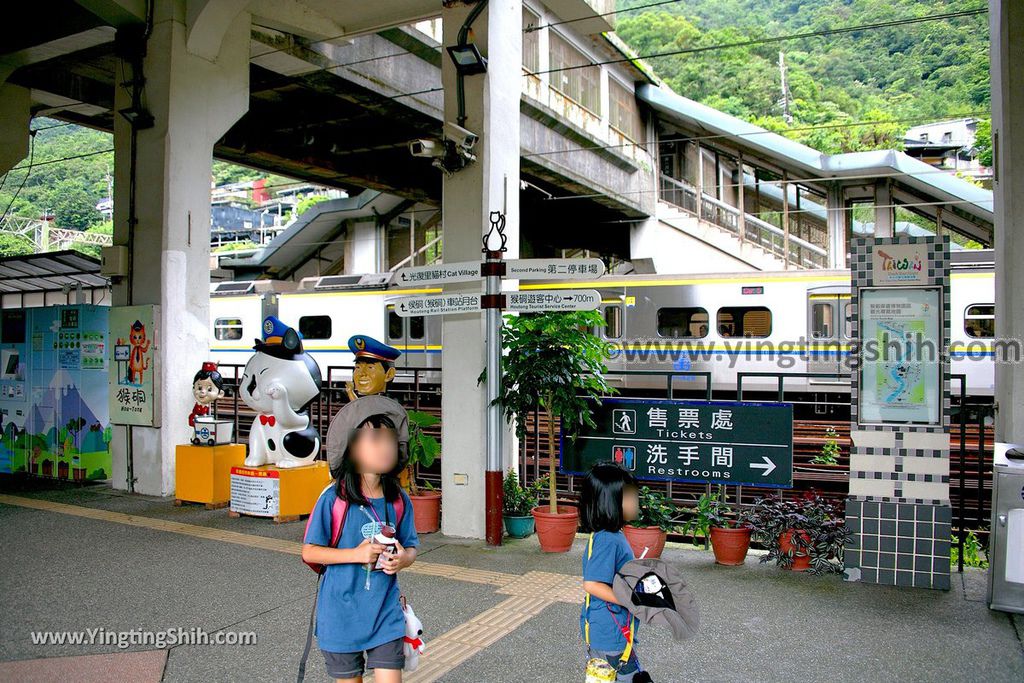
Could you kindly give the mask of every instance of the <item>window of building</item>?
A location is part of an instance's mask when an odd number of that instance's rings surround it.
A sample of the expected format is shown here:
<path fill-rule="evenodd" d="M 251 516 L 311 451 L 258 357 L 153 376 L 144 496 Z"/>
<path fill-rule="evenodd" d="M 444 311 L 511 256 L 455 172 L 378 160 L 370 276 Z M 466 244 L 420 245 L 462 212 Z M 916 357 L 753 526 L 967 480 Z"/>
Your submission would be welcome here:
<path fill-rule="evenodd" d="M 539 40 L 540 30 L 529 31 L 524 29 L 539 26 L 540 21 L 538 16 L 524 7 L 523 10 L 523 29 L 524 27 L 522 48 L 523 54 L 523 65 L 528 72 L 535 73 L 540 70 L 539 53 Z"/>
<path fill-rule="evenodd" d="M 641 138 L 641 130 L 642 126 L 639 112 L 634 94 L 631 90 L 621 85 L 613 79 L 609 77 L 609 124 L 631 140 L 638 142 Z"/>
<path fill-rule="evenodd" d="M 604 310 L 605 326 L 603 330 L 604 336 L 609 339 L 617 339 L 622 337 L 622 308 L 618 305 L 609 305 Z"/>
<path fill-rule="evenodd" d="M 550 80 L 551 86 L 597 116 L 601 115 L 600 98 L 600 68 L 596 66 L 587 66 L 593 64 L 583 54 L 557 33 L 549 29 L 549 56 Z"/>
<path fill-rule="evenodd" d="M 670 308 L 660 308 L 657 313 L 657 329 L 659 336 L 674 338 L 702 338 L 708 335 L 708 314 L 705 308 L 691 307 L 682 308 L 672 307 Z"/>
<path fill-rule="evenodd" d="M 994 304 L 975 304 L 967 307 L 964 318 L 964 331 L 969 337 L 976 338 L 993 338 L 995 335 L 995 311 Z"/>
<path fill-rule="evenodd" d="M 717 316 L 717 324 L 719 335 L 725 337 L 760 338 L 767 337 L 771 334 L 772 317 L 770 310 L 765 307 L 726 307 L 719 309 Z"/>
<path fill-rule="evenodd" d="M 815 339 L 828 339 L 833 337 L 833 307 L 831 303 L 813 303 L 811 311 L 811 336 Z"/>
<path fill-rule="evenodd" d="M 218 340 L 237 340 L 242 339 L 243 333 L 242 323 L 241 319 L 235 318 L 216 318 L 214 325 L 214 337 Z"/>
<path fill-rule="evenodd" d="M 314 316 L 303 316 L 299 318 L 299 332 L 303 338 L 308 340 L 325 339 L 329 339 L 332 335 L 332 321 L 330 316 L 326 315 L 318 315 Z"/>

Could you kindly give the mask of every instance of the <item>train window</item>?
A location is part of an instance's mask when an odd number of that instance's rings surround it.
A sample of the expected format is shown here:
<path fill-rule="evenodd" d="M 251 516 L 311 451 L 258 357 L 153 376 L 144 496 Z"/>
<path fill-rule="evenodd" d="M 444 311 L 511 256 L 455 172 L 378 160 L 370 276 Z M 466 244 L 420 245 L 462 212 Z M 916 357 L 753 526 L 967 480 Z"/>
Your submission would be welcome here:
<path fill-rule="evenodd" d="M 702 338 L 708 335 L 708 314 L 706 309 L 698 307 L 688 307 L 686 308 L 659 308 L 657 314 L 657 329 L 659 336 L 675 338 Z"/>
<path fill-rule="evenodd" d="M 852 339 L 853 305 L 852 303 L 846 303 L 843 307 L 843 334 L 845 338 Z"/>
<path fill-rule="evenodd" d="M 237 340 L 242 339 L 243 334 L 242 323 L 241 319 L 235 318 L 216 318 L 214 325 L 214 337 L 218 340 Z"/>
<path fill-rule="evenodd" d="M 409 339 L 423 339 L 425 332 L 424 316 L 414 316 L 409 318 Z"/>
<path fill-rule="evenodd" d="M 994 304 L 975 304 L 967 307 L 964 317 L 964 330 L 967 335 L 974 338 L 995 337 L 995 311 Z"/>
<path fill-rule="evenodd" d="M 622 310 L 620 305 L 610 305 L 605 308 L 604 313 L 605 324 L 603 332 L 606 339 L 617 339 L 622 337 Z"/>
<path fill-rule="evenodd" d="M 332 335 L 332 321 L 330 315 L 317 315 L 315 316 L 303 316 L 299 318 L 299 331 L 303 339 L 313 340 L 320 339 L 329 339 Z"/>
<path fill-rule="evenodd" d="M 815 339 L 827 339 L 833 337 L 833 307 L 831 303 L 813 303 L 811 311 L 811 336 Z"/>
<path fill-rule="evenodd" d="M 401 339 L 403 336 L 403 322 L 401 317 L 391 308 L 388 314 L 388 337 L 391 339 Z"/>
<path fill-rule="evenodd" d="M 753 307 L 727 307 L 719 309 L 717 316 L 717 323 L 720 336 L 725 337 L 738 337 L 751 338 L 766 337 L 770 335 L 772 323 L 771 311 L 765 307 L 751 306 Z"/>

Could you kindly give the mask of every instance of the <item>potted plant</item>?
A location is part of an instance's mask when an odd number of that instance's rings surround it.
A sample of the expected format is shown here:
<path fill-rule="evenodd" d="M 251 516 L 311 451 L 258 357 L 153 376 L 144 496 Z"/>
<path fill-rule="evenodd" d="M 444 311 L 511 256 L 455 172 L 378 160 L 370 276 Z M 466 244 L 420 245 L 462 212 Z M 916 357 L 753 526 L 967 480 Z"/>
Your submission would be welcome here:
<path fill-rule="evenodd" d="M 652 490 L 647 486 L 642 486 L 639 493 L 639 515 L 637 519 L 630 522 L 622 529 L 636 557 L 659 558 L 663 552 L 668 532 L 674 528 L 673 517 L 676 510 L 665 494 Z"/>
<path fill-rule="evenodd" d="M 500 405 L 506 420 L 515 424 L 517 437 L 526 438 L 526 416 L 538 406 L 546 410 L 549 416 L 547 431 L 548 453 L 548 506 L 537 506 L 532 512 L 542 552 L 565 552 L 571 547 L 578 525 L 578 509 L 558 504 L 556 487 L 557 457 L 554 420 L 560 420 L 564 428 L 580 422 L 595 427 L 587 398 L 600 402 L 600 397 L 617 391 L 604 380 L 606 348 L 602 340 L 589 330 L 605 325 L 603 316 L 596 311 L 577 311 L 568 313 L 554 312 L 505 316 L 502 332 L 501 387 L 495 402 Z M 486 370 L 477 381 L 485 381 Z M 573 438 L 573 430 L 568 428 L 567 435 Z"/>
<path fill-rule="evenodd" d="M 769 552 L 761 558 L 761 562 L 775 560 L 778 566 L 796 571 L 808 571 L 813 574 L 839 573 L 843 568 L 843 550 L 852 533 L 845 523 L 844 515 L 837 505 L 823 498 L 816 492 L 810 491 L 795 499 L 787 501 L 780 498 L 763 498 L 756 501 L 754 508 L 745 518 L 750 525 L 755 538 L 765 545 Z"/>
<path fill-rule="evenodd" d="M 716 563 L 728 566 L 738 566 L 744 564 L 751 540 L 751 527 L 740 517 L 735 519 L 731 517 L 732 511 L 725 502 L 725 486 L 719 486 L 717 493 L 706 493 L 701 496 L 691 518 L 680 527 L 684 534 L 695 536 L 700 535 L 711 542 Z"/>
<path fill-rule="evenodd" d="M 424 490 L 417 485 L 415 468 L 417 464 L 428 467 L 433 464 L 440 451 L 440 445 L 434 437 L 424 432 L 426 428 L 435 426 L 440 422 L 439 418 L 431 414 L 413 410 L 407 412 L 409 420 L 408 462 L 405 473 L 414 515 L 414 522 L 417 533 L 432 533 L 439 530 L 441 493 L 435 490 L 429 482 L 425 483 Z"/>
<path fill-rule="evenodd" d="M 532 484 L 525 487 L 520 485 L 518 477 L 514 468 L 510 468 L 506 474 L 503 483 L 503 518 L 505 529 L 509 536 L 513 538 L 525 538 L 534 532 L 535 521 L 531 511 L 538 505 L 538 501 L 541 490 L 546 486 L 547 477 L 541 477 Z"/>

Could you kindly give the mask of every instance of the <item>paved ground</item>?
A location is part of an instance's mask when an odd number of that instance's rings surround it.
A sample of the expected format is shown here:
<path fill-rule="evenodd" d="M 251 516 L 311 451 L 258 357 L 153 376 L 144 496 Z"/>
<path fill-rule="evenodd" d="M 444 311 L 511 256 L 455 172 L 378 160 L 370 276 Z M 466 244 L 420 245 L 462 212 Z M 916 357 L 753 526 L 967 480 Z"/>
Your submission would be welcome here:
<path fill-rule="evenodd" d="M 115 493 L 101 487 L 14 490 L 9 483 L 0 490 L 0 680 L 280 681 L 293 679 L 310 611 L 315 579 L 297 557 L 303 523 L 278 525 L 252 518 L 228 519 L 226 511 L 172 506 L 169 500 Z M 637 650 L 656 681 L 666 681 L 1024 681 L 1024 618 L 988 610 L 984 602 L 986 573 L 974 570 L 954 578 L 954 589 L 948 592 L 868 586 L 782 571 L 749 558 L 744 568 L 714 566 L 709 552 L 670 547 L 664 556 L 678 565 L 695 588 L 702 612 L 702 631 L 696 639 L 679 645 L 653 629 L 641 631 Z M 425 623 L 428 654 L 407 681 L 478 682 L 531 681 L 560 682 L 582 680 L 581 644 L 578 629 L 582 536 L 569 554 L 540 554 L 535 539 L 511 542 L 499 549 L 435 534 L 424 536 L 419 562 L 400 576 L 403 589 Z M 70 644 L 33 645 L 31 631 L 83 631 L 92 627 L 109 631 L 185 629 L 257 633 L 257 645 L 180 645 L 171 647 Z M 314 647 L 307 680 L 326 680 L 321 659 Z"/>

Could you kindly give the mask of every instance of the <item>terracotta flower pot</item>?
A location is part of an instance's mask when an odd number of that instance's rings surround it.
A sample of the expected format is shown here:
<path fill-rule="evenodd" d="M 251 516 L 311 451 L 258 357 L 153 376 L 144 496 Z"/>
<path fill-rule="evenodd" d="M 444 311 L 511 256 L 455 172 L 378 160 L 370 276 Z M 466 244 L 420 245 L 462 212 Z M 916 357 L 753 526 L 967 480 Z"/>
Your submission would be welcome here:
<path fill-rule="evenodd" d="M 418 495 L 409 494 L 413 507 L 415 527 L 417 534 L 438 532 L 439 528 L 441 494 L 437 492 L 422 492 Z"/>
<path fill-rule="evenodd" d="M 557 514 L 550 513 L 548 505 L 533 508 L 532 513 L 535 521 L 536 532 L 543 552 L 566 552 L 571 548 L 578 525 L 578 511 L 575 507 L 561 505 Z"/>
<path fill-rule="evenodd" d="M 751 529 L 747 527 L 714 527 L 710 527 L 710 538 L 716 563 L 728 566 L 736 566 L 743 565 L 749 548 L 751 537 Z"/>
<path fill-rule="evenodd" d="M 810 567 L 810 556 L 797 554 L 800 551 L 791 543 L 791 538 L 794 531 L 789 530 L 780 534 L 779 541 L 780 553 L 787 553 L 792 549 L 794 553 L 793 560 L 790 570 L 794 571 L 807 571 Z M 798 532 L 805 541 L 809 541 L 810 537 L 808 533 L 803 530 Z"/>
<path fill-rule="evenodd" d="M 632 549 L 635 557 L 639 558 L 643 553 L 645 548 L 649 549 L 644 558 L 660 558 L 666 544 L 667 533 L 657 526 L 639 528 L 627 525 L 623 527 L 623 532 Z"/>

